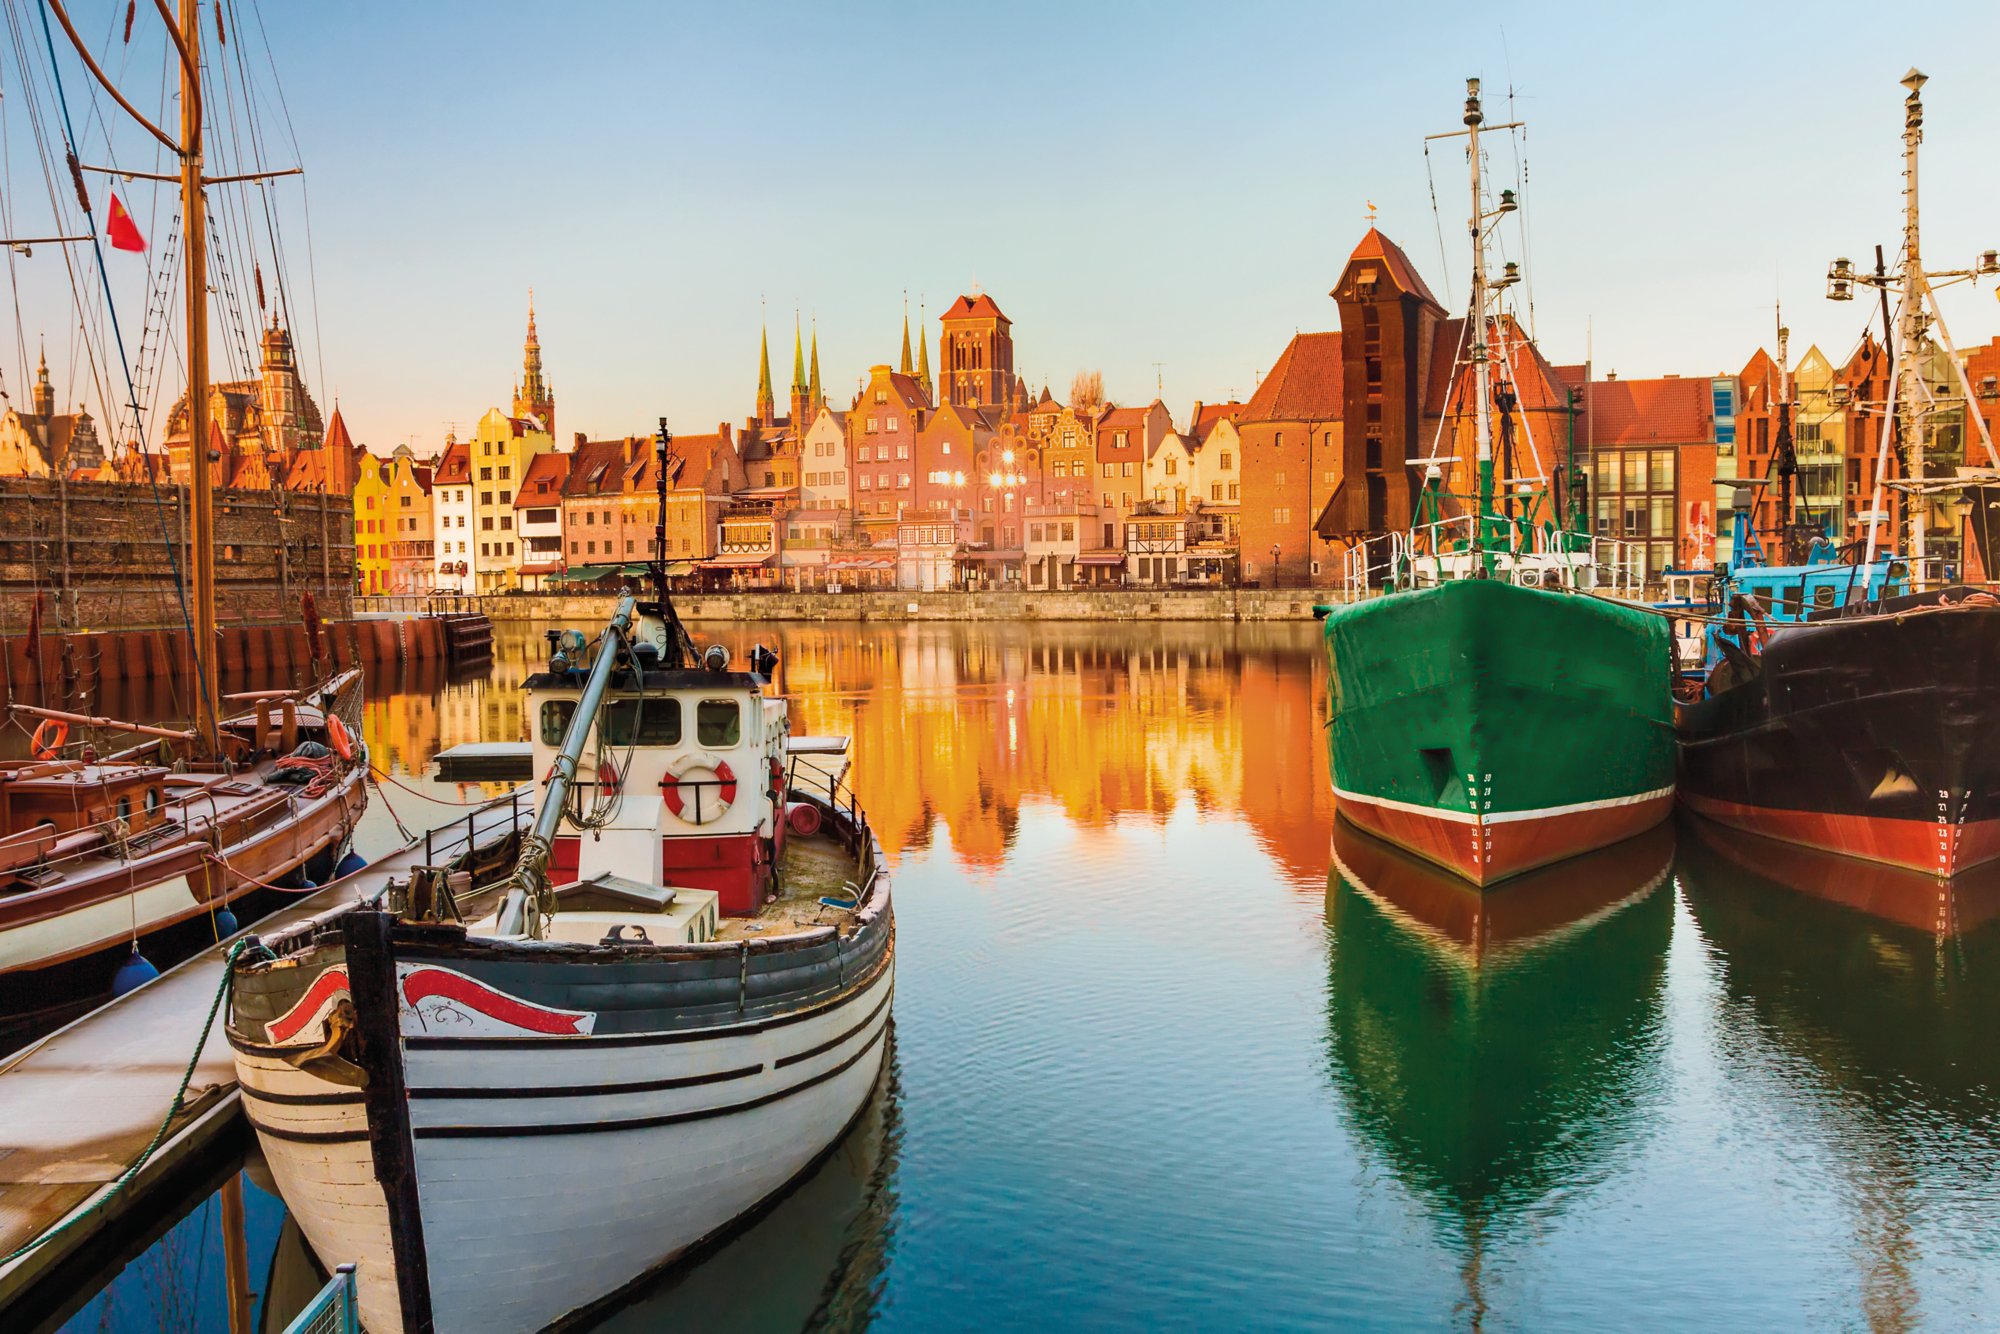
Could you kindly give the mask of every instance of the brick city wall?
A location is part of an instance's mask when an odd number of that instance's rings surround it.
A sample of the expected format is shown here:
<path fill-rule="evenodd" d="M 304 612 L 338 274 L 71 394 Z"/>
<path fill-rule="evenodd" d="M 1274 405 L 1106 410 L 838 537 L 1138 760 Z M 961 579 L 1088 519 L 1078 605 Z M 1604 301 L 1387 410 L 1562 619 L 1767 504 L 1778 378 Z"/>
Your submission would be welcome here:
<path fill-rule="evenodd" d="M 183 624 L 174 571 L 187 576 L 187 493 L 185 488 L 16 477 L 0 479 L 0 635 L 25 629 L 37 593 L 44 599 L 43 622 L 48 630 L 171 627 Z M 324 620 L 350 617 L 355 579 L 352 500 L 349 496 L 279 491 L 218 490 L 214 495 L 218 617 L 224 624 L 283 623 L 299 618 L 301 593 L 311 591 Z"/>

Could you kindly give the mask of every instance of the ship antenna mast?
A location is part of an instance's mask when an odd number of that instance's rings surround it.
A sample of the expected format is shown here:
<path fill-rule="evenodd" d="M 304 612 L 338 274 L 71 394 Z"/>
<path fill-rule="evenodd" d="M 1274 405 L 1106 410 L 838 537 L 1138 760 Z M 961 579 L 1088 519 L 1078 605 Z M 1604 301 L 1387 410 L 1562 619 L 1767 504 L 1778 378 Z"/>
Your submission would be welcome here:
<path fill-rule="evenodd" d="M 1519 267 L 1511 262 L 1498 280 L 1488 276 L 1485 245 L 1493 222 L 1518 208 L 1514 190 L 1504 190 L 1495 209 L 1484 208 L 1480 136 L 1483 131 L 1518 129 L 1520 121 L 1487 126 L 1482 109 L 1479 78 L 1469 78 L 1463 118 L 1466 129 L 1427 136 L 1425 141 L 1466 136 L 1471 202 L 1468 229 L 1473 249 L 1473 274 L 1468 352 L 1475 372 L 1475 412 L 1478 478 L 1478 513 L 1474 540 L 1491 570 L 1487 548 L 1488 528 L 1494 516 L 1493 398 L 1490 312 L 1496 293 L 1520 280 Z"/>
<path fill-rule="evenodd" d="M 1913 575 L 1924 579 L 1931 495 L 1923 485 L 1928 473 L 1924 452 L 1927 438 L 1919 420 L 1930 413 L 1923 401 L 1930 397 L 1919 363 L 1920 346 L 1934 326 L 1939 350 L 1958 381 L 1972 425 L 1979 435 L 1989 466 L 2000 471 L 2000 458 L 1982 415 L 1975 408 L 1969 378 L 1953 347 L 1934 293 L 1941 285 L 2000 274 L 2000 252 L 1985 250 L 1973 268 L 1930 272 L 1923 268 L 1920 245 L 1919 158 L 1923 119 L 1921 91 L 1928 77 L 1913 67 L 1900 82 L 1909 91 L 1905 100 L 1904 157 L 1904 238 L 1897 327 L 1871 504 L 1866 562 L 1876 560 L 1889 446 L 1900 418 L 1908 451 L 1905 510 Z M 1852 300 L 1854 285 L 1879 287 L 1885 296 L 1895 280 L 1878 270 L 1874 276 L 1856 271 L 1848 259 L 1838 258 L 1828 270 L 1829 299 Z"/>
<path fill-rule="evenodd" d="M 672 451 L 673 438 L 667 417 L 659 418 L 655 439 L 657 503 L 654 558 L 650 571 L 666 634 L 662 650 L 662 665 L 671 670 L 693 665 L 698 657 L 691 637 L 679 619 L 671 599 L 668 575 L 667 506 L 671 473 L 676 475 L 682 462 Z"/>

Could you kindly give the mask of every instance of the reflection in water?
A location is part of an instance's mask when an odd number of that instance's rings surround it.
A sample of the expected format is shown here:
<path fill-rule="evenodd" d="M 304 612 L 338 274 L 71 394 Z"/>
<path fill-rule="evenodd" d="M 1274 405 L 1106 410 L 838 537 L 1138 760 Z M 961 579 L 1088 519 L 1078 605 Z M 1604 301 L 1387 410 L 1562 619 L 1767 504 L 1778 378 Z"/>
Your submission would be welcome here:
<path fill-rule="evenodd" d="M 1323 867 L 1332 807 L 1321 728 L 1324 712 L 1323 663 L 1313 626 L 1160 623 L 1114 633 L 1086 624 L 911 625 L 861 632 L 852 626 L 782 625 L 732 631 L 726 641 L 739 656 L 757 641 L 780 651 L 779 685 L 793 700 L 796 727 L 854 737 L 854 782 L 891 857 L 927 848 L 940 822 L 961 864 L 990 872 L 1002 866 L 1016 839 L 1024 803 L 1051 803 L 1072 826 L 1099 827 L 1134 814 L 1159 822 L 1186 799 L 1204 815 L 1241 813 L 1290 871 L 1316 879 Z"/>
<path fill-rule="evenodd" d="M 754 1224 L 696 1262 L 678 1267 L 593 1328 L 608 1331 L 727 1329 L 752 1334 L 805 1330 L 858 1331 L 870 1326 L 882 1295 L 898 1199 L 894 1184 L 902 1132 L 900 1071 L 893 1042 L 881 1082 L 854 1126 L 825 1159 Z"/>
<path fill-rule="evenodd" d="M 2000 1053 L 1983 1030 L 1999 1010 L 2000 923 L 1984 891 L 1877 883 L 1859 866 L 1755 849 L 1726 858 L 1670 831 L 1479 894 L 1335 824 L 1325 766 L 1323 657 L 1313 625 L 731 625 L 722 636 L 739 660 L 755 642 L 773 645 L 801 729 L 854 735 L 854 781 L 894 861 L 900 935 L 895 1066 L 856 1135 L 759 1223 L 609 1317 L 611 1328 L 1427 1328 L 1466 1323 L 1520 1328 L 1978 1326 L 2000 1303 Z M 546 652 L 539 626 L 500 625 L 491 677 L 452 683 L 423 668 L 370 681 L 365 740 L 405 786 L 453 802 L 481 792 L 424 776 L 440 745 L 523 736 L 518 683 Z M 174 1243 L 187 1284 L 163 1299 L 150 1288 L 158 1255 L 129 1268 L 108 1326 L 88 1307 L 75 1328 L 152 1329 L 182 1301 L 201 1330 L 222 1329 L 214 1222 Z M 390 803 L 410 822 L 463 816 L 394 787 L 372 800 L 360 843 L 370 857 L 395 840 Z M 252 1243 L 252 1273 L 273 1294 L 307 1291 L 317 1276 L 275 1237 Z M 1773 877 L 1892 917 L 1877 921 L 1771 882 Z"/>
<path fill-rule="evenodd" d="M 1988 1246 L 1966 1247 L 2000 1208 L 1994 1173 L 2000 1154 L 2000 1050 L 1992 1029 L 2000 1010 L 2000 922 L 1994 922 L 1995 875 L 1952 883 L 1835 858 L 1774 855 L 1775 844 L 1693 819 L 1681 881 L 1695 922 L 1717 953 L 1732 1027 L 1753 1031 L 1783 1058 L 1779 1068 L 1796 1093 L 1787 1103 L 1790 1132 L 1827 1149 L 1854 1220 L 1853 1258 L 1871 1328 L 1908 1329 L 1923 1323 L 1921 1267 L 1992 1263 Z M 1744 1042 L 1731 1047 L 1749 1065 L 1761 1049 Z M 1927 1233 L 1947 1252 L 1925 1258 L 1922 1237 Z"/>
<path fill-rule="evenodd" d="M 1660 891 L 1674 856 L 1670 824 L 1620 845 L 1510 881 L 1485 893 L 1342 822 L 1335 827 L 1335 866 L 1327 891 L 1329 1068 L 1357 1128 L 1425 1205 L 1461 1258 L 1466 1312 L 1476 1325 L 1485 1313 L 1484 1271 L 1488 1250 L 1528 1211 L 1563 1209 L 1556 1196 L 1603 1177 L 1608 1159 L 1631 1151 L 1639 1129 L 1641 1087 L 1658 1057 L 1661 993 L 1672 918 L 1672 894 Z"/>

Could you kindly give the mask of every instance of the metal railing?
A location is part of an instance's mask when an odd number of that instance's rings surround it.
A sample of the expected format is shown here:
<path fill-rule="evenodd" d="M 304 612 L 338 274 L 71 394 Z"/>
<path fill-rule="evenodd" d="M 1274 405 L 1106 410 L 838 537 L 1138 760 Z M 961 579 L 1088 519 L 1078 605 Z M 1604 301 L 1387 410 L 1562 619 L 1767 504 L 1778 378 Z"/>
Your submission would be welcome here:
<path fill-rule="evenodd" d="M 1344 558 L 1342 589 L 1346 601 L 1358 601 L 1377 591 L 1396 591 L 1432 586 L 1462 578 L 1487 577 L 1531 587 L 1579 589 L 1629 598 L 1640 597 L 1645 582 L 1643 564 L 1637 548 L 1615 539 L 1553 531 L 1504 517 L 1488 520 L 1485 557 L 1478 551 L 1479 519 L 1472 515 L 1459 515 L 1350 546 Z"/>
<path fill-rule="evenodd" d="M 360 1334 L 356 1280 L 356 1266 L 350 1263 L 340 1265 L 328 1282 L 285 1328 L 285 1334 Z"/>

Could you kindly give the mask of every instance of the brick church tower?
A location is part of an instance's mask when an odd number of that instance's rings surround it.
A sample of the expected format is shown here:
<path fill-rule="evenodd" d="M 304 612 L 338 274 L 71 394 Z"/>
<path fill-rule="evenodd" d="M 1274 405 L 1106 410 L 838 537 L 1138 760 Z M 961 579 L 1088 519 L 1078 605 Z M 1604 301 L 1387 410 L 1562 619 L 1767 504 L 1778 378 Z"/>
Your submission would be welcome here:
<path fill-rule="evenodd" d="M 1015 398 L 1016 381 L 1011 323 L 989 296 L 960 296 L 941 317 L 939 385 L 941 400 L 964 406 L 1007 405 Z"/>

